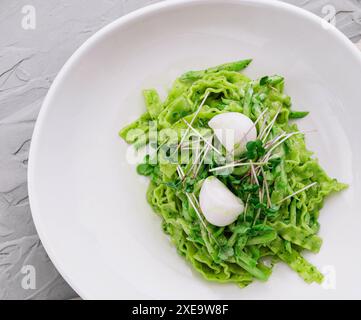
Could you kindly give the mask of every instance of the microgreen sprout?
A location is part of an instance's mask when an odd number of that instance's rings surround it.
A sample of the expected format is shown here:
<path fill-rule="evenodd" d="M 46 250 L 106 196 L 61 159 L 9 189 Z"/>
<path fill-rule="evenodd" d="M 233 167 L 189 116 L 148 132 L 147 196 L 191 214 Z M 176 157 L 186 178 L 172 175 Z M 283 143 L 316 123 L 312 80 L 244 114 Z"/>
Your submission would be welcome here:
<path fill-rule="evenodd" d="M 268 160 L 272 154 L 273 151 L 287 140 L 293 136 L 295 135 L 302 134 L 304 133 L 300 132 L 293 132 L 289 134 L 288 134 L 280 141 L 271 147 L 267 152 L 263 159 L 263 161 L 268 161 Z"/>
<path fill-rule="evenodd" d="M 221 152 L 217 149 L 203 136 L 194 128 L 184 119 L 182 119 L 185 124 L 198 136 L 208 145 L 218 154 L 222 156 L 223 156 Z M 212 137 L 213 139 L 213 136 Z"/>
<path fill-rule="evenodd" d="M 268 207 L 271 207 L 272 205 L 270 196 L 269 192 L 269 188 L 265 173 L 264 169 L 262 168 L 264 167 L 260 167 L 261 169 L 262 174 L 263 178 L 263 185 L 265 192 L 266 190 L 267 203 Z"/>
<path fill-rule="evenodd" d="M 293 197 L 294 197 L 298 194 L 318 184 L 316 183 L 318 182 L 314 182 L 310 184 L 288 196 L 276 203 L 279 204 Z"/>
<path fill-rule="evenodd" d="M 252 177 L 254 181 L 258 186 L 259 184 L 259 183 L 257 175 L 255 169 L 254 164 L 251 160 L 250 163 Z"/>
<path fill-rule="evenodd" d="M 246 218 L 248 207 L 251 194 L 248 194 L 245 206 L 244 213 L 244 222 L 246 222 Z"/>
<path fill-rule="evenodd" d="M 175 155 L 176 151 L 177 153 L 182 144 L 188 135 L 189 131 L 198 115 L 206 101 L 210 93 L 210 91 L 207 91 L 201 103 L 195 113 L 192 119 L 191 118 L 190 126 L 183 135 L 180 142 L 177 147 L 175 151 L 174 152 Z"/>
<path fill-rule="evenodd" d="M 235 163 L 228 164 L 224 166 L 213 168 L 208 171 L 212 172 L 217 171 L 225 169 L 239 167 L 246 166 L 255 165 L 260 166 L 267 165 L 267 162 L 247 162 L 239 163 L 235 162 Z"/>
<path fill-rule="evenodd" d="M 277 111 L 275 115 L 271 121 L 266 127 L 260 135 L 259 138 L 264 143 L 267 139 L 267 138 L 273 127 L 276 121 L 278 116 L 281 111 L 282 107 L 280 107 Z"/>
<path fill-rule="evenodd" d="M 210 150 L 210 146 L 209 148 L 208 144 L 203 154 L 203 156 L 200 162 L 196 168 L 194 174 L 193 173 L 193 178 L 197 177 L 200 169 L 207 155 L 209 150 Z"/>
<path fill-rule="evenodd" d="M 255 160 L 264 155 L 265 154 L 265 150 L 264 148 L 261 140 L 258 140 L 254 141 L 249 141 L 246 145 L 246 150 L 247 148 L 246 154 L 247 158 L 251 160 Z"/>

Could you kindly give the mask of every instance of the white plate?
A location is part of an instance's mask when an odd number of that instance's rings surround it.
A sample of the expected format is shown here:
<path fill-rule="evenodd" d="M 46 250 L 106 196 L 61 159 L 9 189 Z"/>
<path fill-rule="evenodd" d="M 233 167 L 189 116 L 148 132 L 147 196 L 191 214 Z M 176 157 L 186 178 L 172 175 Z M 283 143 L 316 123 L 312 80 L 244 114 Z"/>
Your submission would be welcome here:
<path fill-rule="evenodd" d="M 31 147 L 29 167 L 29 194 L 34 220 L 41 239 L 52 261 L 71 286 L 84 298 L 200 298 L 204 299 L 361 298 L 360 198 L 360 148 L 361 58 L 359 52 L 341 33 L 312 14 L 281 2 L 221 0 L 175 1 L 162 3 L 137 11 L 110 24 L 91 38 L 71 57 L 54 82 L 45 101 L 37 122 Z M 147 184 L 126 161 L 126 145 L 117 135 L 119 129 L 140 115 L 145 109 L 140 91 L 145 88 L 154 87 L 164 92 L 174 78 L 186 70 L 202 68 L 225 62 L 249 57 L 255 59 L 245 73 L 252 77 L 277 73 L 285 76 L 287 92 L 292 96 L 295 108 L 310 110 L 312 115 L 301 121 L 301 127 L 319 130 L 308 136 L 308 144 L 316 153 L 329 174 L 351 185 L 348 190 L 328 200 L 321 214 L 321 236 L 325 242 L 319 254 L 306 256 L 324 271 L 330 281 L 323 286 L 306 284 L 285 265 L 278 264 L 268 283 L 255 283 L 242 290 L 234 285 L 221 285 L 205 281 L 180 257 L 161 230 L 160 220 L 147 205 L 145 195 Z"/>

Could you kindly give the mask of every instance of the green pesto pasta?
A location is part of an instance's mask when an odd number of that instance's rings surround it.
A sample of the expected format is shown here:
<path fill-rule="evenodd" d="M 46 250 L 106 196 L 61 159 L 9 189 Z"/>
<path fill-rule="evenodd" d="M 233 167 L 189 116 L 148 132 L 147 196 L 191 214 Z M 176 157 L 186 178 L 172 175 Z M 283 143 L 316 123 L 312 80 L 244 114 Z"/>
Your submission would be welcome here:
<path fill-rule="evenodd" d="M 319 252 L 323 240 L 317 235 L 320 228 L 318 218 L 325 199 L 329 194 L 343 190 L 347 186 L 328 176 L 306 147 L 304 134 L 299 131 L 294 121 L 307 116 L 308 112 L 291 111 L 291 98 L 284 93 L 284 78 L 280 76 L 267 76 L 254 80 L 241 73 L 252 61 L 242 60 L 199 71 L 190 71 L 177 78 L 163 102 L 155 89 L 143 91 L 147 110 L 139 119 L 121 130 L 119 134 L 128 143 L 140 148 L 148 144 L 153 150 L 137 168 L 139 174 L 149 176 L 150 182 L 146 197 L 149 204 L 162 220 L 162 229 L 168 235 L 180 254 L 207 280 L 223 283 L 234 283 L 243 288 L 255 280 L 265 281 L 269 278 L 274 264 L 281 261 L 285 263 L 308 283 L 314 282 L 322 283 L 323 275 L 301 255 L 303 251 Z M 245 204 L 244 210 L 234 222 L 222 227 L 210 224 L 203 216 L 198 203 L 199 193 L 205 179 L 214 174 L 227 188 Z M 247 143 L 245 150 L 229 162 L 227 150 L 222 146 L 216 147 L 214 142 L 203 138 L 213 134 L 208 122 L 217 115 L 229 112 L 241 113 L 253 121 L 257 130 L 257 139 Z M 232 169 L 218 170 L 222 161 L 224 166 Z M 191 143 L 195 140 L 199 143 L 195 149 Z"/>

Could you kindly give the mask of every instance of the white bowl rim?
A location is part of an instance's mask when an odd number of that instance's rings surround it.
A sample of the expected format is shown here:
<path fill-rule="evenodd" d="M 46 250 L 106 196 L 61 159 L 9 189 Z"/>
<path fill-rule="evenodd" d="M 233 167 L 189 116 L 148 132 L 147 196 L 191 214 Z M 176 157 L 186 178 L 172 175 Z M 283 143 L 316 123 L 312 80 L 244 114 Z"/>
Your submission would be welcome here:
<path fill-rule="evenodd" d="M 35 167 L 37 151 L 39 147 L 39 136 L 41 135 L 43 124 L 49 111 L 52 99 L 65 76 L 82 57 L 85 52 L 90 49 L 107 34 L 114 30 L 145 16 L 164 9 L 174 8 L 199 3 L 224 3 L 233 4 L 246 3 L 258 4 L 270 7 L 275 7 L 279 9 L 291 12 L 317 23 L 326 22 L 322 18 L 297 6 L 276 0 L 174 0 L 159 2 L 139 9 L 123 16 L 110 23 L 102 28 L 85 41 L 70 57 L 63 66 L 55 78 L 43 102 L 34 129 L 29 152 L 28 171 L 27 175 L 29 202 L 34 223 L 38 234 L 43 246 L 52 262 L 56 268 L 69 285 L 78 293 L 81 298 L 87 299 L 87 294 L 79 288 L 72 277 L 67 273 L 48 240 L 46 232 L 43 227 L 37 204 L 39 200 L 36 198 L 35 189 Z M 361 63 L 361 54 L 354 44 L 339 30 L 331 24 L 329 24 L 329 31 L 345 45 Z"/>

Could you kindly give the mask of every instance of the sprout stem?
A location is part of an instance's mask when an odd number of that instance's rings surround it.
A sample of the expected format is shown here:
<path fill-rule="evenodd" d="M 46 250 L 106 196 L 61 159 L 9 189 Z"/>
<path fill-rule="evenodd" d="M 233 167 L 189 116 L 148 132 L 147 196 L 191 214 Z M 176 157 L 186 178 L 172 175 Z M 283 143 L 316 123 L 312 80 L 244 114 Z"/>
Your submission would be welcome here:
<path fill-rule="evenodd" d="M 316 182 L 315 182 L 297 191 L 290 195 L 278 202 L 276 203 L 279 204 L 285 201 L 286 200 L 287 200 L 304 191 L 316 185 L 318 183 Z"/>
<path fill-rule="evenodd" d="M 249 162 L 245 163 L 232 163 L 224 166 L 213 168 L 209 170 L 210 172 L 217 171 L 224 169 L 230 168 L 243 166 L 256 165 L 262 166 L 267 164 L 267 162 Z"/>
<path fill-rule="evenodd" d="M 184 119 L 182 119 L 191 130 L 199 137 L 208 145 L 215 151 L 220 155 L 223 156 L 221 152 L 217 149 L 204 137 L 195 129 Z"/>
<path fill-rule="evenodd" d="M 255 173 L 254 162 L 253 164 L 252 160 L 250 161 L 251 171 L 252 175 L 257 185 L 259 186 L 259 183 L 256 172 Z"/>
<path fill-rule="evenodd" d="M 263 182 L 264 188 L 266 192 L 267 202 L 268 207 L 271 207 L 272 205 L 269 192 L 269 188 L 266 178 L 265 173 L 262 166 L 261 168 L 260 166 L 263 177 Z"/>
<path fill-rule="evenodd" d="M 245 206 L 244 213 L 244 222 L 246 222 L 246 216 L 248 208 L 249 201 L 250 197 L 250 194 L 248 194 Z"/>
<path fill-rule="evenodd" d="M 211 147 L 207 146 L 205 151 L 204 152 L 203 156 L 193 176 L 193 178 L 197 177 L 199 171 L 201 167 L 203 162 L 204 162 L 205 158 L 207 155 L 210 148 Z"/>
<path fill-rule="evenodd" d="M 292 132 L 294 133 L 287 134 L 283 139 L 273 146 L 270 149 L 264 157 L 264 161 L 268 160 L 272 153 L 276 148 L 282 144 L 291 137 L 298 134 L 304 134 L 301 132 Z"/>
<path fill-rule="evenodd" d="M 190 123 L 191 127 L 192 126 L 199 113 L 207 99 L 210 93 L 208 90 L 205 95 L 201 103 L 195 113 Z M 188 127 L 186 131 L 184 134 L 181 139 L 181 140 L 176 149 L 172 155 L 172 156 L 177 152 L 184 141 L 188 134 L 190 129 Z"/>
<path fill-rule="evenodd" d="M 277 111 L 276 114 L 272 120 L 263 131 L 260 135 L 259 139 L 262 140 L 263 144 L 265 142 L 268 136 L 271 131 L 274 124 L 282 108 L 281 106 Z"/>

